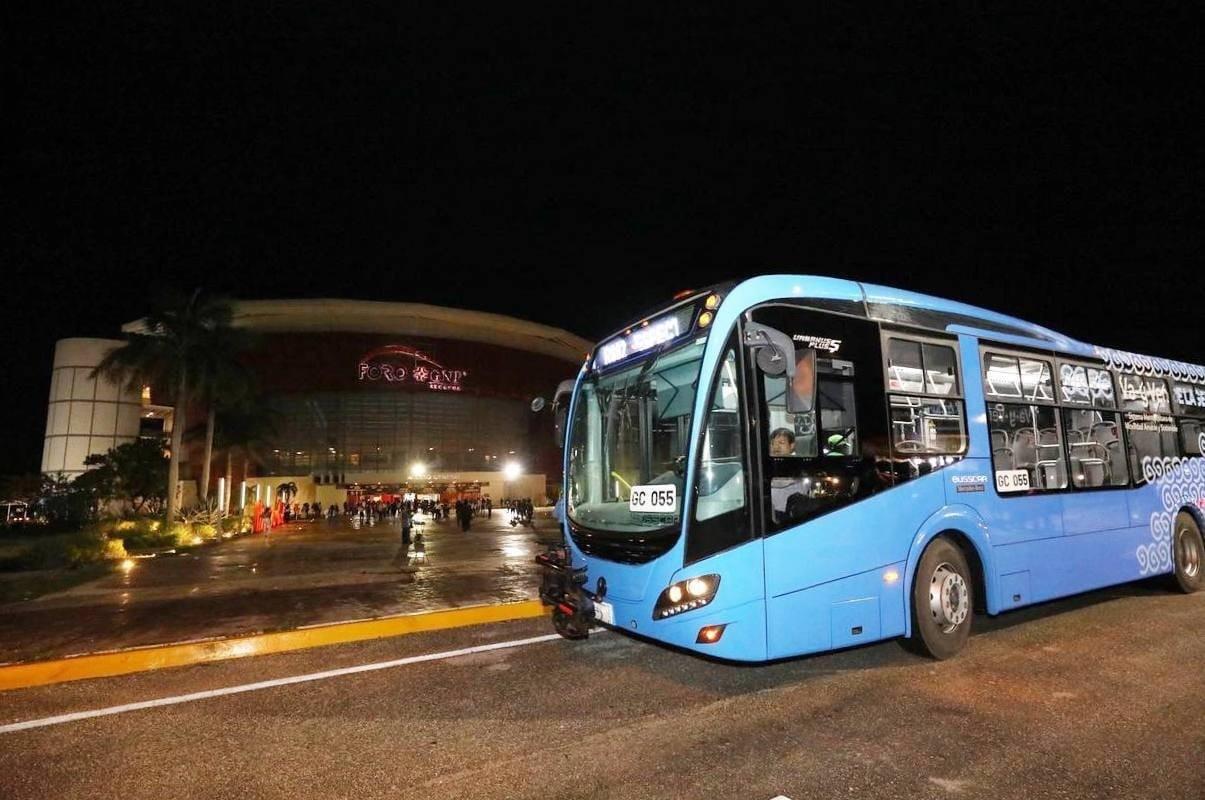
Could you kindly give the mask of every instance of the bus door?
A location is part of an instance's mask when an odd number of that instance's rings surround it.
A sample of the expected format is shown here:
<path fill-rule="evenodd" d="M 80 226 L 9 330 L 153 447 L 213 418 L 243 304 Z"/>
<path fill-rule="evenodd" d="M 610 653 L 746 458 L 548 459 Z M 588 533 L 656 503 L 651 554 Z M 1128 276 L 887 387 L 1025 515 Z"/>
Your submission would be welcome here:
<path fill-rule="evenodd" d="M 897 478 L 890 447 L 880 331 L 875 322 L 783 304 L 770 304 L 751 311 L 752 322 L 782 334 L 794 347 L 796 366 L 794 377 L 778 371 L 758 354 L 752 406 L 760 453 L 759 483 L 764 543 L 768 657 L 853 645 L 904 632 L 906 606 L 901 577 L 910 539 L 922 522 L 945 501 L 939 482 L 920 480 L 921 470 Z M 803 411 L 790 402 L 792 393 L 814 397 L 814 407 Z M 919 427 L 931 432 L 935 427 L 917 420 Z M 961 400 L 952 405 L 961 421 Z M 914 469 L 909 461 L 899 472 Z"/>
<path fill-rule="evenodd" d="M 1064 497 L 1070 482 L 1065 446 L 1064 422 L 1056 403 L 1052 358 L 1040 355 L 1012 352 L 986 344 L 981 348 L 982 382 L 992 474 L 988 492 L 993 501 L 985 503 L 981 513 L 989 527 L 1000 583 L 1000 600 L 1003 607 L 1022 605 L 1055 595 L 1055 587 L 1065 582 L 1076 567 L 1069 540 L 1064 539 Z"/>

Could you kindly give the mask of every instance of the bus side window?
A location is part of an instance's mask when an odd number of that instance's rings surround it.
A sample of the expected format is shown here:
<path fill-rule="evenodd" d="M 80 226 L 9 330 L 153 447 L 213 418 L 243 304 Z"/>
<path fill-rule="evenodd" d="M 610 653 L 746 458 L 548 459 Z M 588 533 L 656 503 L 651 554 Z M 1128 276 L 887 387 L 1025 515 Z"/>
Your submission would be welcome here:
<path fill-rule="evenodd" d="M 1157 459 L 1180 456 L 1180 432 L 1171 413 L 1170 396 L 1166 381 L 1160 378 L 1124 373 L 1118 374 L 1124 423 L 1129 444 L 1130 470 L 1136 484 L 1144 482 L 1149 471 L 1144 471 L 1142 463 L 1148 459 Z"/>
<path fill-rule="evenodd" d="M 1180 424 L 1182 449 L 1186 455 L 1197 456 L 1205 455 L 1202 451 L 1202 436 L 1205 431 L 1205 420 L 1195 419 L 1185 419 Z"/>
<path fill-rule="evenodd" d="M 742 377 L 734 338 L 725 355 L 719 362 L 703 431 L 702 451 L 695 483 L 696 491 L 694 522 L 690 527 L 686 545 L 686 562 L 690 563 L 749 540 L 753 534 L 747 498 L 747 469 L 745 455 L 745 434 L 741 419 Z"/>

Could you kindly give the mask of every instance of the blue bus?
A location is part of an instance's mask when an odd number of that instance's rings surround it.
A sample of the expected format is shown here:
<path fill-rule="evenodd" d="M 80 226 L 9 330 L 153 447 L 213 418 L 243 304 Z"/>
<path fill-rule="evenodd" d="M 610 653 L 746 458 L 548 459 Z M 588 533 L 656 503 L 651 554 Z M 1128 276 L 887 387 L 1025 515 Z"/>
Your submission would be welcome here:
<path fill-rule="evenodd" d="M 906 291 L 827 277 L 770 275 L 690 294 L 603 339 L 586 359 L 558 426 L 565 434 L 563 545 L 538 557 L 545 569 L 541 592 L 560 634 L 583 638 L 594 622 L 722 659 L 758 662 L 897 637 L 934 658 L 948 658 L 964 647 L 977 613 L 989 614 L 1164 573 L 1185 593 L 1201 589 L 1205 512 L 1205 367 L 1089 345 L 1004 314 Z"/>

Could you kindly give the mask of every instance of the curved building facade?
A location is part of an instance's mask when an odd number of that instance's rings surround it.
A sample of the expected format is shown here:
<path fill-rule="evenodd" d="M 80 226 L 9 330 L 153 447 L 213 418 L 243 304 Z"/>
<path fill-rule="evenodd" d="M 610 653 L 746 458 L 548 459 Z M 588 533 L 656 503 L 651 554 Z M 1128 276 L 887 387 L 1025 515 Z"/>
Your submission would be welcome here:
<path fill-rule="evenodd" d="M 534 415 L 529 407 L 533 396 L 550 397 L 558 382 L 576 374 L 591 343 L 566 331 L 500 315 L 419 304 L 350 300 L 246 300 L 235 303 L 235 325 L 252 332 L 254 345 L 244 358 L 252 369 L 272 415 L 274 433 L 257 447 L 258 457 L 246 479 L 252 491 L 275 493 L 282 484 L 296 488 L 296 502 L 338 503 L 357 494 L 412 492 L 421 494 L 543 497 L 547 482 L 559 479 L 561 451 L 555 444 L 549 412 Z M 226 466 L 220 454 L 212 467 L 211 494 L 218 497 Z M 188 410 L 185 430 L 191 437 L 204 422 L 203 409 Z M 190 446 L 185 477 L 199 478 L 199 448 Z M 236 474 L 229 491 L 232 505 L 239 505 L 244 475 Z M 126 331 L 138 331 L 141 321 L 124 325 Z"/>

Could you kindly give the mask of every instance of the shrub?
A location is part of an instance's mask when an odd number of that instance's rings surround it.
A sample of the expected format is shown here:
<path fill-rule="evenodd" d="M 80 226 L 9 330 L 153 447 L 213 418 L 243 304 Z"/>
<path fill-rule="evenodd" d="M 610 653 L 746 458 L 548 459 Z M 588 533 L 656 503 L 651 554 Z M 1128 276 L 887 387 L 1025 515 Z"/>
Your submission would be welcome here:
<path fill-rule="evenodd" d="M 127 554 L 121 538 L 108 538 L 105 531 L 110 527 L 98 523 L 70 533 L 44 535 L 33 541 L 28 548 L 0 560 L 0 572 L 5 572 L 75 568 L 97 563 L 107 559 L 123 559 Z"/>
<path fill-rule="evenodd" d="M 124 559 L 127 555 L 123 540 L 118 538 L 111 538 L 106 540 L 103 557 L 107 559 Z"/>
<path fill-rule="evenodd" d="M 30 570 L 51 569 L 63 567 L 78 567 L 105 559 L 109 541 L 97 527 L 93 526 L 74 533 L 47 537 L 39 540 L 18 558 L 20 569 Z"/>
<path fill-rule="evenodd" d="M 114 534 L 124 539 L 124 546 L 128 549 L 151 549 L 167 547 L 176 547 L 179 543 L 176 533 L 170 529 L 165 529 L 162 520 L 151 518 L 141 518 L 130 521 L 124 521 L 118 524 L 118 531 Z M 132 530 L 127 532 L 121 528 L 125 522 L 133 522 Z"/>

